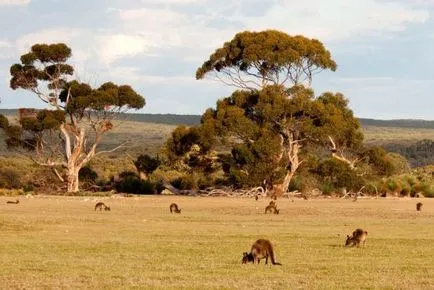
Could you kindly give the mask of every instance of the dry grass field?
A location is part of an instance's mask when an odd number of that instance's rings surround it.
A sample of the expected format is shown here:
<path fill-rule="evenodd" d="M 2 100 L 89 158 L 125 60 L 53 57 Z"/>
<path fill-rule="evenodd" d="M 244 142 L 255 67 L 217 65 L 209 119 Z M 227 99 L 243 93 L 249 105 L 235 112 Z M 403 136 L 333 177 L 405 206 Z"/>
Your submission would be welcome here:
<path fill-rule="evenodd" d="M 270 199 L 180 197 L 176 196 L 152 196 L 120 198 L 36 196 L 32 198 L 20 197 L 20 204 L 5 204 L 10 198 L 0 196 L 0 289 L 51 289 L 55 288 L 78 289 L 314 289 L 434 289 L 434 199 L 423 199 L 424 207 L 420 213 L 415 210 L 416 199 L 366 199 L 355 202 L 348 200 L 304 200 L 278 199 L 277 204 L 281 211 L 281 215 L 266 215 L 262 212 Z M 241 264 L 242 252 L 250 250 L 251 245 L 257 238 L 269 238 L 275 246 L 276 259 L 284 266 Z M 366 248 L 343 248 L 345 237 L 357 227 L 366 228 L 369 232 Z M 98 199 L 111 206 L 111 212 L 95 212 L 93 208 Z M 177 202 L 182 210 L 182 214 L 169 214 L 170 202 Z"/>
<path fill-rule="evenodd" d="M 361 128 L 364 136 L 365 143 L 369 144 L 384 145 L 389 143 L 393 143 L 404 144 L 409 145 L 416 142 L 420 140 L 427 139 L 434 140 L 434 129 L 420 128 L 408 128 L 386 127 L 366 126 Z"/>

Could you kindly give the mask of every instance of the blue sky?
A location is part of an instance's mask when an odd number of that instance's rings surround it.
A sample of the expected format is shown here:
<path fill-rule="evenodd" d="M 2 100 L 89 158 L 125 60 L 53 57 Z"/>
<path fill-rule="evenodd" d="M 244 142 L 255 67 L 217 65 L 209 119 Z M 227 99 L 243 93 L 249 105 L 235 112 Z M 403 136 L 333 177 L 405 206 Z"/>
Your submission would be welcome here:
<path fill-rule="evenodd" d="M 361 0 L 357 1 L 337 0 L 106 0 L 0 0 L 0 108 L 33 107 L 42 106 L 36 97 L 21 90 L 14 91 L 9 88 L 9 67 L 35 43 L 48 43 L 63 42 L 72 48 L 73 56 L 70 62 L 76 66 L 76 77 L 95 86 L 107 81 L 130 85 L 146 98 L 147 104 L 140 112 L 153 113 L 202 114 L 206 108 L 215 106 L 216 99 L 230 95 L 232 88 L 211 80 L 195 80 L 195 71 L 209 56 L 213 51 L 240 31 L 251 30 L 277 29 L 292 35 L 299 34 L 321 40 L 331 52 L 338 65 L 337 72 L 324 72 L 314 77 L 313 84 L 316 94 L 326 91 L 341 92 L 350 100 L 350 106 L 358 117 L 382 119 L 408 118 L 434 120 L 434 0 Z"/>

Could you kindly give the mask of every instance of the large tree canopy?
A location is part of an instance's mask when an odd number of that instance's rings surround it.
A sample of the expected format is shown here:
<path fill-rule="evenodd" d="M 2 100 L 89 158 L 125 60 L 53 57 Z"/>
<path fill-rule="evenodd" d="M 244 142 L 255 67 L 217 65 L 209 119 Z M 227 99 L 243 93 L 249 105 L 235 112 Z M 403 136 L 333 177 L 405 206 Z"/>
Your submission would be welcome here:
<path fill-rule="evenodd" d="M 202 118 L 202 125 L 212 129 L 207 131 L 212 132 L 232 147 L 231 159 L 226 159 L 226 171 L 232 180 L 239 185 L 259 185 L 264 179 L 275 184 L 281 182 L 286 178 L 288 182 L 303 160 L 298 159 L 304 144 L 329 145 L 331 136 L 339 148 L 344 148 L 353 152 L 361 147 L 363 138 L 358 121 L 347 107 L 347 100 L 340 94 L 324 93 L 315 99 L 312 90 L 300 87 L 293 88 L 290 97 L 280 87 L 270 86 L 261 90 L 255 91 L 235 91 L 231 96 L 218 101 L 216 109 L 207 109 Z"/>
<path fill-rule="evenodd" d="M 105 133 L 113 128 L 112 120 L 120 113 L 132 109 L 141 109 L 145 104 L 145 99 L 128 85 L 117 85 L 111 82 L 106 82 L 97 88 L 93 88 L 88 84 L 72 79 L 74 68 L 66 62 L 71 56 L 71 49 L 63 43 L 56 44 L 36 44 L 32 46 L 29 52 L 21 56 L 21 62 L 11 66 L 10 70 L 11 76 L 10 85 L 13 90 L 22 89 L 32 92 L 51 108 L 38 111 L 35 116 L 20 116 L 20 126 L 9 125 L 5 120 L 1 118 L 1 126 L 6 132 L 8 136 L 7 142 L 9 146 L 21 146 L 34 151 L 36 155 L 32 158 L 39 164 L 52 167 L 60 179 L 64 178 L 56 170 L 60 168 L 65 169 L 68 191 L 78 191 L 78 171 L 97 154 L 97 147 Z M 61 134 L 54 134 L 57 130 Z"/>
<path fill-rule="evenodd" d="M 234 38 L 230 41 L 225 43 L 222 47 L 217 49 L 201 67 L 197 69 L 196 78 L 201 79 L 207 75 L 213 73 L 214 77 L 227 84 L 236 86 L 242 88 L 259 88 L 268 85 L 285 85 L 286 83 L 299 84 L 304 82 L 311 83 L 313 74 L 328 69 L 335 71 L 337 66 L 330 53 L 321 42 L 315 39 L 310 39 L 300 35 L 295 36 L 291 36 L 283 32 L 272 30 L 257 32 L 251 32 L 247 31 L 236 34 Z"/>
<path fill-rule="evenodd" d="M 251 32 L 247 31 L 236 34 L 234 38 L 219 48 L 197 69 L 196 78 L 201 79 L 211 74 L 223 83 L 241 88 L 230 96 L 218 101 L 216 109 L 207 109 L 202 118 L 202 124 L 208 134 L 230 142 L 231 154 L 225 157 L 223 167 L 232 180 L 240 186 L 261 184 L 264 179 L 274 185 L 275 191 L 281 193 L 286 191 L 292 178 L 297 170 L 304 161 L 302 157 L 303 149 L 311 145 L 329 147 L 329 156 L 345 163 L 350 169 L 355 167 L 363 138 L 358 121 L 348 107 L 348 101 L 342 94 L 328 92 L 315 97 L 314 92 L 309 88 L 314 74 L 324 70 L 336 71 L 337 66 L 330 53 L 320 41 L 302 36 L 292 36 L 276 30 L 268 30 L 259 32 Z"/>

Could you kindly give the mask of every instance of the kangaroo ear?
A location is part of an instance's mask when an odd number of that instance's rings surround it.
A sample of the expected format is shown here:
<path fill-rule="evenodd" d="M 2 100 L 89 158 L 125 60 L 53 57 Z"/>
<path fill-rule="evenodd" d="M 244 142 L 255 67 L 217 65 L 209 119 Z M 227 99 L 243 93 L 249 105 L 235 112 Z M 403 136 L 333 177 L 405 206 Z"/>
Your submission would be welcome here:
<path fill-rule="evenodd" d="M 347 236 L 348 240 L 350 237 L 348 234 Z"/>
<path fill-rule="evenodd" d="M 243 252 L 243 257 L 245 257 L 249 254 L 247 252 Z"/>

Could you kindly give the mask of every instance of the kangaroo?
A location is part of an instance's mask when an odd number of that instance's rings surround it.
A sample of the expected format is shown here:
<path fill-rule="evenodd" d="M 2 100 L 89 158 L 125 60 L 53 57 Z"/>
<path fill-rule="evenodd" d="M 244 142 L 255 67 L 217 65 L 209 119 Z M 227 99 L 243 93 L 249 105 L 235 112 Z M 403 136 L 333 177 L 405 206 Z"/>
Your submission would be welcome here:
<path fill-rule="evenodd" d="M 416 204 L 416 207 L 417 211 L 421 211 L 422 209 L 423 203 L 419 202 Z"/>
<path fill-rule="evenodd" d="M 269 205 L 265 208 L 265 214 L 270 213 L 279 214 L 279 210 L 278 210 L 274 201 L 270 201 Z"/>
<path fill-rule="evenodd" d="M 110 207 L 106 205 L 102 202 L 98 202 L 97 204 L 96 202 L 95 208 L 95 212 L 98 208 L 100 211 L 104 208 L 105 211 L 111 211 Z"/>
<path fill-rule="evenodd" d="M 8 201 L 5 203 L 10 204 L 19 204 L 19 200 L 18 199 L 15 201 Z"/>
<path fill-rule="evenodd" d="M 368 233 L 368 232 L 362 229 L 358 228 L 353 232 L 351 238 L 348 234 L 347 237 L 347 239 L 345 245 L 345 246 L 349 246 L 352 247 L 356 244 L 358 248 L 360 245 L 360 243 L 363 243 L 363 247 L 365 247 L 366 240 Z"/>
<path fill-rule="evenodd" d="M 265 264 L 268 264 L 268 260 L 269 256 L 273 265 L 281 265 L 281 263 L 277 263 L 275 260 L 273 247 L 270 241 L 265 239 L 259 239 L 252 245 L 250 253 L 246 252 L 243 253 L 242 263 L 245 264 L 251 261 L 254 265 L 257 261 L 258 265 L 261 259 L 265 258 Z"/>
<path fill-rule="evenodd" d="M 177 213 L 181 213 L 181 210 L 176 203 L 172 203 L 169 208 L 171 213 L 173 212 Z"/>
<path fill-rule="evenodd" d="M 255 195 L 255 200 L 257 201 L 259 199 L 258 195 Z"/>
<path fill-rule="evenodd" d="M 265 209 L 265 214 L 274 212 L 275 210 L 275 206 L 271 205 L 268 205 Z"/>

